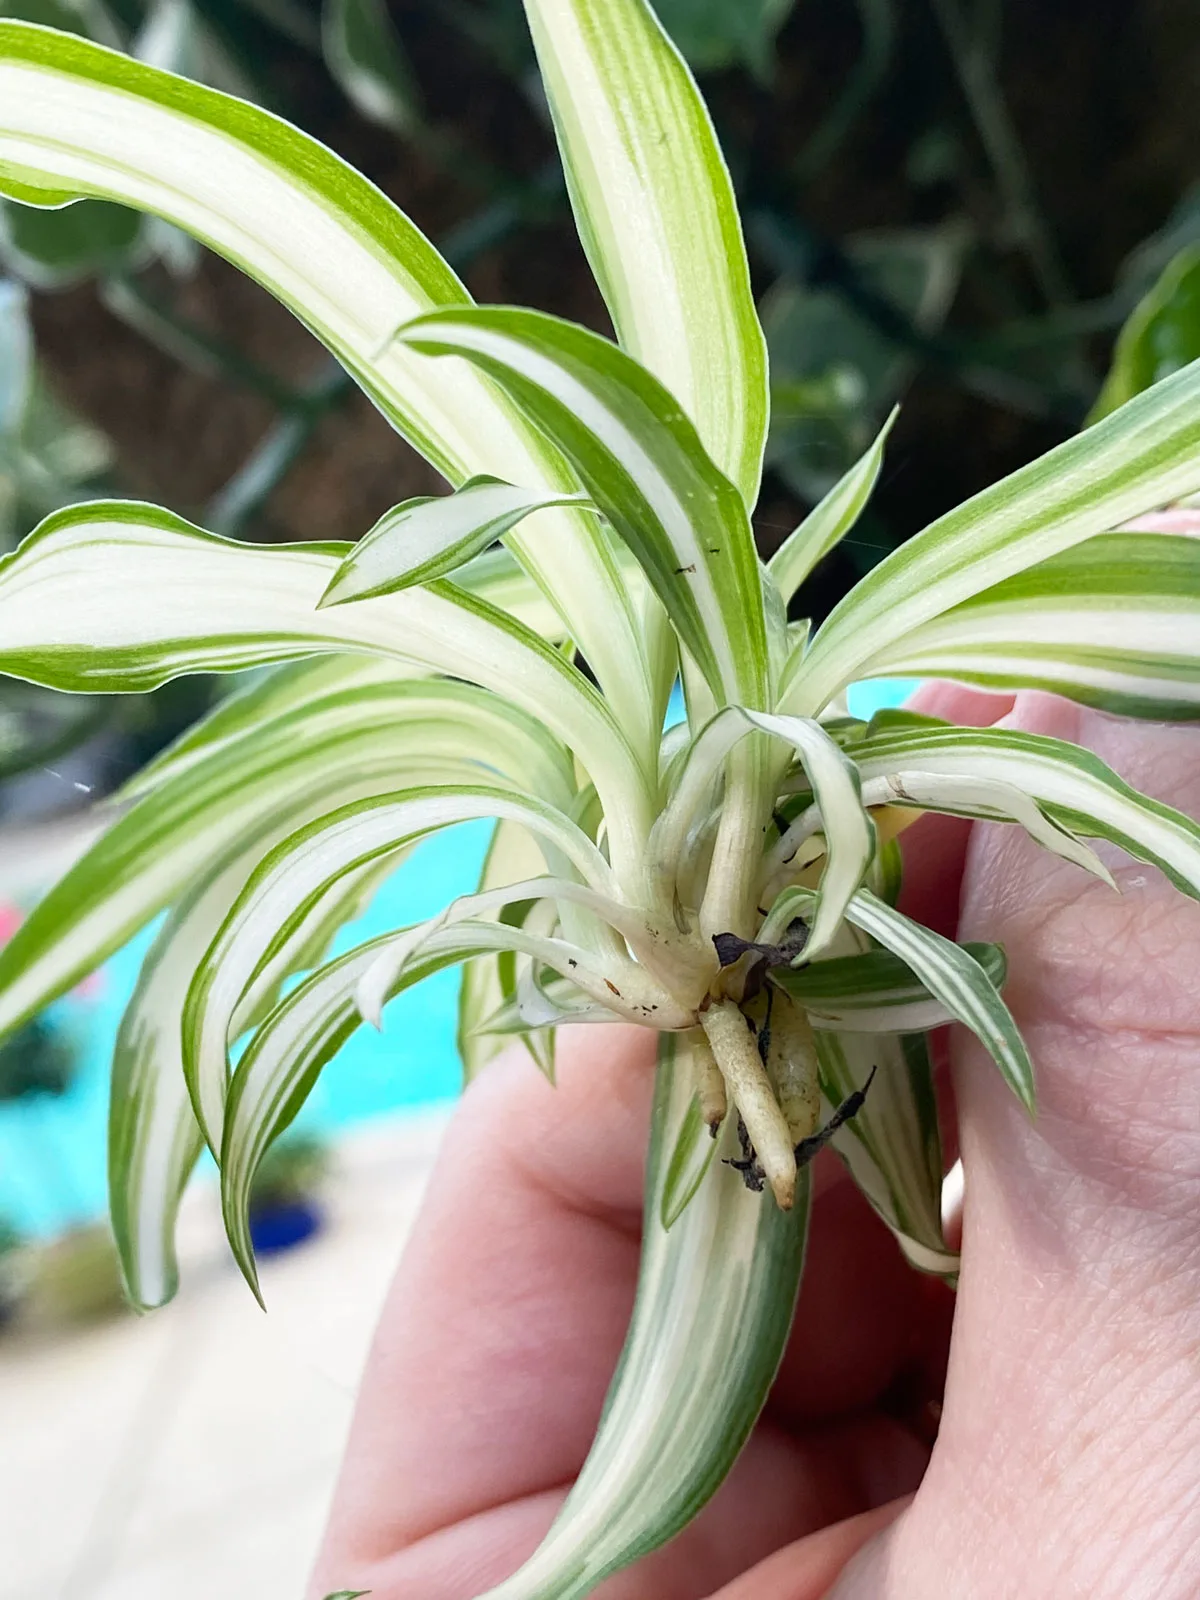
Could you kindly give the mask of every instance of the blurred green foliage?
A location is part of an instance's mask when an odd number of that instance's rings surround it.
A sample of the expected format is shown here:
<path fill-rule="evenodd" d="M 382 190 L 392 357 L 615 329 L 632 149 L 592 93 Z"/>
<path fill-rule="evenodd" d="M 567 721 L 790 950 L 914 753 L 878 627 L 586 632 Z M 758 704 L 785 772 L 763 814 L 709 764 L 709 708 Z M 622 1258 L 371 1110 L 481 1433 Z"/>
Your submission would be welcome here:
<path fill-rule="evenodd" d="M 63 1027 L 46 1014 L 30 1022 L 0 1045 L 0 1103 L 27 1099 L 43 1095 L 56 1096 L 64 1094 L 71 1084 L 77 1066 L 77 1051 L 73 1040 Z"/>
<path fill-rule="evenodd" d="M 1185 246 L 1168 264 L 1159 279 L 1136 307 L 1117 339 L 1112 366 L 1089 420 L 1098 420 L 1138 393 L 1200 357 L 1200 243 Z"/>
<path fill-rule="evenodd" d="M 330 1170 L 330 1155 L 326 1142 L 312 1133 L 289 1133 L 268 1148 L 256 1172 L 251 1191 L 250 1210 L 252 1214 L 286 1207 L 313 1198 L 319 1190 Z"/>

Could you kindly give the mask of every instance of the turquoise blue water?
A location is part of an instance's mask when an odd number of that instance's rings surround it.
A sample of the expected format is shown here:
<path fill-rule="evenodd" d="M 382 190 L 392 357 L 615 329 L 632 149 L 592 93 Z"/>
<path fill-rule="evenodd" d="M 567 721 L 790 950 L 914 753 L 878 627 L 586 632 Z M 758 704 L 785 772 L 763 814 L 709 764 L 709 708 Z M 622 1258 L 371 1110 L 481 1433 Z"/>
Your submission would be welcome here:
<path fill-rule="evenodd" d="M 34 1236 L 54 1233 L 69 1224 L 102 1214 L 105 1206 L 105 1129 L 109 1059 L 118 1024 L 154 929 L 136 937 L 106 964 L 90 992 L 58 1002 L 54 1014 L 79 1040 L 81 1068 L 69 1092 L 60 1098 L 0 1107 L 0 1215 Z M 461 1076 L 454 1042 L 458 973 L 447 970 L 396 999 L 388 1009 L 384 1034 L 362 1027 L 326 1069 L 301 1115 L 300 1125 L 323 1131 L 335 1130 L 399 1108 L 449 1099 L 457 1093 Z M 490 833 L 488 824 L 473 822 L 425 841 L 378 894 L 366 916 L 341 931 L 335 949 L 346 949 L 389 928 L 432 916 L 454 897 L 474 890 Z M 854 714 L 865 718 L 881 707 L 899 704 L 915 685 L 907 681 L 884 680 L 852 687 L 849 704 Z"/>

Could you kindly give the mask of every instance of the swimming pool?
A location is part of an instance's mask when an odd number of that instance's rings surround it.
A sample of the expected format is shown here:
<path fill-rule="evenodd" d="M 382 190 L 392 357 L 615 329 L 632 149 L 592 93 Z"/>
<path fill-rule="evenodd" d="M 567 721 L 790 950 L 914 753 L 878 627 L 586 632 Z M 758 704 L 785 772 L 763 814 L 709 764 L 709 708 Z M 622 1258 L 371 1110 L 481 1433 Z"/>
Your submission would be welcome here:
<path fill-rule="evenodd" d="M 78 1039 L 82 1066 L 67 1095 L 0 1106 L 0 1216 L 31 1235 L 46 1235 L 103 1213 L 105 1206 L 105 1152 L 109 1061 L 117 1027 L 154 930 L 146 930 L 110 959 L 88 994 L 57 1002 L 57 1017 Z M 325 1070 L 299 1118 L 298 1125 L 327 1133 L 400 1108 L 447 1100 L 459 1092 L 460 1072 L 455 1043 L 458 971 L 448 969 L 395 999 L 388 1009 L 384 1033 L 362 1027 Z M 392 927 L 435 915 L 450 899 L 475 889 L 491 827 L 485 823 L 469 823 L 426 840 L 382 888 L 365 916 L 341 931 L 334 949 L 343 950 Z M 884 680 L 854 686 L 849 694 L 852 712 L 864 717 L 883 706 L 898 705 L 916 685 L 910 681 Z"/>

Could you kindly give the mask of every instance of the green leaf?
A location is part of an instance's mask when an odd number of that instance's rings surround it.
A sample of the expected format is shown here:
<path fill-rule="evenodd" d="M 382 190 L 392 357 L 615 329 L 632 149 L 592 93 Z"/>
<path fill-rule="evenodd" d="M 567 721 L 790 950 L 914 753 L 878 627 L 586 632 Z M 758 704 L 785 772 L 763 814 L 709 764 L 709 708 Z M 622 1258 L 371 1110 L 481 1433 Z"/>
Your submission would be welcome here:
<path fill-rule="evenodd" d="M 894 407 L 867 452 L 840 479 L 820 502 L 787 538 L 767 563 L 767 572 L 776 585 L 785 603 L 791 599 L 823 557 L 853 528 L 872 494 L 882 466 L 884 447 L 899 410 Z"/>
<path fill-rule="evenodd" d="M 39 290 L 59 290 L 71 287 L 97 274 L 118 272 L 136 264 L 148 253 L 143 234 L 143 219 L 131 209 L 99 200 L 85 200 L 60 210 L 46 211 L 10 202 L 0 206 L 0 256 L 8 267 Z"/>
<path fill-rule="evenodd" d="M 699 1089 L 701 1075 L 708 1068 L 715 1065 L 710 1047 L 701 1030 L 690 1030 L 677 1040 L 675 1070 L 682 1082 L 694 1085 L 693 1093 L 677 1129 L 663 1178 L 659 1216 L 663 1228 L 668 1230 L 673 1227 L 697 1192 L 709 1169 L 716 1152 L 719 1129 L 707 1124 L 703 1114 Z"/>
<path fill-rule="evenodd" d="M 456 485 L 476 473 L 494 473 L 532 486 L 569 491 L 578 488 L 556 452 L 486 380 L 462 363 L 421 363 L 393 336 L 404 322 L 436 306 L 470 303 L 467 292 L 433 247 L 380 191 L 320 144 L 260 108 L 73 37 L 20 23 L 0 22 L 0 191 L 33 205 L 55 207 L 81 196 L 123 202 L 162 217 L 223 255 L 281 299 L 331 349 L 407 439 Z M 648 760 L 660 733 L 648 701 L 647 673 L 633 601 L 596 521 L 567 509 L 551 511 L 512 536 L 512 548 L 547 593 L 552 595 L 633 742 Z"/>
<path fill-rule="evenodd" d="M 911 349 L 881 331 L 877 321 L 860 310 L 843 287 L 801 283 L 784 275 L 763 296 L 761 311 L 770 354 L 772 417 L 766 461 L 806 500 L 820 500 L 867 450 L 889 407 L 901 397 L 916 368 Z M 927 336 L 941 327 L 957 289 L 965 239 L 960 226 L 919 229 L 881 229 L 849 237 L 843 244 L 853 287 L 891 308 L 902 331 L 906 323 Z"/>
<path fill-rule="evenodd" d="M 957 1020 L 974 1032 L 994 1059 L 1010 1087 L 1030 1112 L 1035 1106 L 1033 1068 L 1021 1036 L 991 977 L 967 949 L 917 924 L 864 889 L 858 892 L 847 911 L 849 921 L 910 964 L 927 988 Z"/>
<path fill-rule="evenodd" d="M 635 555 L 682 641 L 720 699 L 764 705 L 768 666 L 759 565 L 746 509 L 737 491 L 708 458 L 693 427 L 661 384 L 623 352 L 595 333 L 537 312 L 504 308 L 474 308 L 430 314 L 403 329 L 402 343 L 429 355 L 460 355 L 494 378 L 567 456 L 593 501 Z"/>
<path fill-rule="evenodd" d="M 108 1127 L 108 1172 L 110 1215 L 128 1298 L 141 1311 L 160 1306 L 174 1295 L 178 1280 L 174 1233 L 180 1198 L 203 1145 L 183 1076 L 179 1037 L 182 1008 L 194 966 L 220 925 L 245 872 L 235 867 L 205 879 L 175 907 L 143 963 L 135 990 L 122 1018 L 114 1048 Z"/>
<path fill-rule="evenodd" d="M 1200 245 L 1191 244 L 1175 254 L 1156 283 L 1138 304 L 1118 336 L 1110 371 L 1089 419 L 1096 422 L 1136 395 L 1200 357 Z"/>
<path fill-rule="evenodd" d="M 554 494 L 518 488 L 493 478 L 473 478 L 451 496 L 414 498 L 393 508 L 356 544 L 337 570 L 319 603 L 322 607 L 407 589 L 452 574 L 532 513 L 545 507 L 584 503 L 587 497 L 577 494 Z"/>
<path fill-rule="evenodd" d="M 972 1030 L 989 1051 L 1011 1088 L 1028 1110 L 1034 1110 L 1033 1068 L 1018 1029 L 987 971 L 966 949 L 914 922 L 863 888 L 852 898 L 845 915 L 852 924 L 902 959 L 951 1016 Z M 812 891 L 799 888 L 784 891 L 771 914 L 772 923 L 782 922 L 794 905 L 798 909 L 813 902 Z M 787 977 L 775 974 L 775 980 L 787 987 Z"/>
<path fill-rule="evenodd" d="M 521 1570 L 479 1600 L 581 1600 L 605 1577 L 659 1547 L 683 1528 L 715 1492 L 740 1452 L 762 1408 L 786 1344 L 803 1263 L 809 1206 L 808 1171 L 802 1173 L 794 1209 L 787 1213 L 744 1186 L 738 1173 L 714 1159 L 688 1206 L 668 1232 L 660 1220 L 667 1169 L 694 1094 L 690 1076 L 678 1067 L 677 1039 L 669 1033 L 661 1037 L 646 1191 L 641 1268 L 632 1323 L 590 1455 L 543 1543 Z M 727 1125 L 717 1154 L 733 1155 L 737 1148 L 734 1130 Z"/>
<path fill-rule="evenodd" d="M 916 767 L 908 767 L 870 778 L 863 791 L 863 805 L 908 807 L 950 815 L 1017 823 L 1042 847 L 1084 869 L 1114 888 L 1112 876 L 1096 854 L 1071 831 L 1050 817 L 1039 803 L 1017 785 L 990 774 L 985 776 L 964 772 L 925 772 Z M 764 876 L 770 882 L 777 873 L 785 872 L 790 859 L 823 825 L 820 807 L 812 805 L 794 821 L 769 854 Z"/>
<path fill-rule="evenodd" d="M 859 775 L 855 765 L 816 721 L 793 717 L 743 713 L 754 726 L 791 745 L 800 758 L 822 816 L 826 842 L 826 862 L 821 877 L 816 908 L 805 948 L 806 959 L 812 960 L 829 945 L 845 917 L 851 898 L 861 885 L 876 852 L 876 830 L 862 803 Z"/>
<path fill-rule="evenodd" d="M 733 188 L 708 113 L 689 72 L 644 0 L 525 0 L 580 235 L 623 347 L 664 384 L 691 418 L 709 455 L 752 509 L 757 500 L 768 414 L 765 346 L 755 307 Z M 740 39 L 755 32 L 749 13 L 777 13 L 785 0 L 734 0 L 724 11 Z"/>
<path fill-rule="evenodd" d="M 853 750 L 864 788 L 911 768 L 919 773 L 980 781 L 990 779 L 1025 791 L 1061 829 L 1114 842 L 1138 860 L 1153 863 L 1184 893 L 1200 899 L 1200 826 L 1182 813 L 1136 792 L 1094 755 L 1064 740 L 1005 729 L 972 729 L 929 723 L 903 725 L 865 740 Z"/>
<path fill-rule="evenodd" d="M 0 670 L 57 688 L 125 691 L 152 687 L 182 673 L 232 669 L 327 651 L 359 650 L 387 655 L 494 686 L 561 734 L 587 768 L 604 799 L 614 860 L 625 871 L 639 874 L 650 805 L 647 779 L 609 706 L 563 655 L 501 611 L 449 582 L 320 611 L 316 606 L 347 548 L 343 545 L 250 546 L 208 534 L 165 511 L 132 502 L 103 502 L 57 512 L 0 563 Z"/>
<path fill-rule="evenodd" d="M 802 969 L 776 969 L 770 978 L 804 1007 L 815 1029 L 849 1030 L 861 1033 L 917 1033 L 943 1025 L 952 1019 L 905 960 L 889 951 L 876 949 L 817 961 Z M 966 943 L 963 948 L 978 963 L 996 989 L 1002 987 L 1006 972 L 1004 953 L 999 945 Z"/>
<path fill-rule="evenodd" d="M 815 1036 L 825 1114 L 830 1115 L 851 1093 L 864 1087 L 873 1067 L 877 1071 L 860 1112 L 834 1135 L 831 1143 L 872 1206 L 895 1235 L 909 1262 L 920 1270 L 949 1277 L 957 1273 L 958 1257 L 945 1243 L 941 1220 L 942 1156 L 932 1069 L 923 1035 L 872 1036 L 846 1031 L 819 1031 Z"/>
<path fill-rule="evenodd" d="M 312 973 L 281 1000 L 252 1037 L 230 1081 L 221 1146 L 222 1205 L 227 1234 L 239 1264 L 256 1294 L 258 1289 L 248 1218 L 249 1195 L 254 1175 L 270 1144 L 291 1124 L 325 1066 L 363 1022 L 354 998 L 357 984 L 379 954 L 405 934 L 386 934 L 350 951 Z M 429 949 L 398 978 L 396 992 L 415 986 L 425 978 L 463 958 L 461 946 L 444 953 Z"/>
<path fill-rule="evenodd" d="M 353 105 L 365 118 L 404 134 L 420 122 L 420 100 L 406 54 L 384 0 L 324 0 L 322 15 L 322 47 L 328 69 Z"/>
<path fill-rule="evenodd" d="M 950 512 L 908 542 L 867 575 L 827 619 L 790 682 L 780 691 L 786 709 L 809 713 L 820 708 L 870 660 L 888 650 L 939 615 L 988 588 L 1095 535 L 1200 487 L 1200 365 L 1199 361 L 1132 400 L 1129 404 Z"/>
<path fill-rule="evenodd" d="M 466 1081 L 470 1081 L 504 1047 L 504 1036 L 483 1029 L 504 1003 L 512 998 L 516 986 L 511 951 L 491 955 L 480 955 L 464 967 L 459 996 L 456 1042 Z M 529 877 L 540 871 L 545 859 L 529 832 L 509 821 L 496 822 L 477 888 L 481 894 L 505 884 Z M 512 907 L 499 910 L 497 920 L 518 921 Z"/>
<path fill-rule="evenodd" d="M 331 886 L 352 871 L 385 858 L 425 834 L 466 819 L 503 817 L 519 822 L 563 852 L 584 879 L 603 891 L 611 887 L 608 864 L 593 844 L 552 805 L 496 787 L 429 784 L 354 801 L 317 818 L 284 839 L 261 860 L 195 972 L 184 1013 L 183 1061 L 198 1120 L 212 1147 L 218 1149 L 228 1066 L 227 1049 L 231 1024 L 245 990 Z"/>
<path fill-rule="evenodd" d="M 1126 532 L 1098 536 L 985 590 L 910 633 L 863 667 L 863 675 L 915 675 L 955 679 L 991 687 L 1038 687 L 1117 713 L 1171 721 L 1200 717 L 1200 540 L 1168 534 Z"/>
<path fill-rule="evenodd" d="M 741 58 L 764 81 L 769 75 L 775 36 L 794 5 L 794 0 L 656 0 L 655 8 L 664 26 L 693 67 L 700 71 L 711 71 L 726 68 Z"/>
<path fill-rule="evenodd" d="M 569 781 L 562 754 L 534 719 L 519 716 L 502 701 L 464 684 L 412 680 L 366 688 L 352 684 L 261 729 L 253 726 L 154 788 L 112 825 L 45 897 L 0 951 L 0 1030 L 8 1033 L 82 978 L 204 873 L 259 839 L 262 850 L 303 822 L 358 796 L 386 793 L 405 781 L 453 772 L 473 780 L 505 769 L 522 773 L 547 796 L 562 795 Z M 484 767 L 462 758 L 464 746 Z"/>

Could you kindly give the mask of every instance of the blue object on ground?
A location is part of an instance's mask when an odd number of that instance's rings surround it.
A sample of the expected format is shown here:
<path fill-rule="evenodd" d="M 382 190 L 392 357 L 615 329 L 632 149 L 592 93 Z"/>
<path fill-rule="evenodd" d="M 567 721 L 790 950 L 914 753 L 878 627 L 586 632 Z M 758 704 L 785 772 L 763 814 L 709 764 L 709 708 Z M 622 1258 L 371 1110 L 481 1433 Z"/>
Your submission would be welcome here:
<path fill-rule="evenodd" d="M 259 1212 L 252 1212 L 249 1219 L 249 1231 L 255 1253 L 259 1258 L 284 1252 L 304 1242 L 318 1232 L 323 1223 L 323 1215 L 318 1205 L 312 1201 L 298 1201 L 285 1206 L 278 1206 Z"/>
<path fill-rule="evenodd" d="M 0 1217 L 30 1236 L 47 1236 L 105 1213 L 106 1128 L 109 1064 L 119 1022 L 155 929 L 140 933 L 104 965 L 97 994 L 90 998 L 71 997 L 56 1003 L 55 1015 L 80 1038 L 81 1065 L 71 1089 L 62 1097 L 0 1106 Z M 455 1041 L 458 972 L 448 969 L 398 997 L 388 1008 L 383 1034 L 364 1026 L 356 1032 L 322 1074 L 296 1124 L 324 1134 L 400 1108 L 448 1100 L 460 1090 L 460 1068 Z M 340 932 L 333 949 L 338 953 L 392 928 L 433 916 L 451 899 L 475 890 L 490 834 L 489 824 L 470 822 L 425 840 L 378 893 L 366 915 Z M 917 685 L 912 680 L 877 680 L 853 685 L 848 693 L 851 714 L 867 719 L 880 707 L 899 705 Z M 683 717 L 682 697 L 675 692 L 667 724 Z"/>

